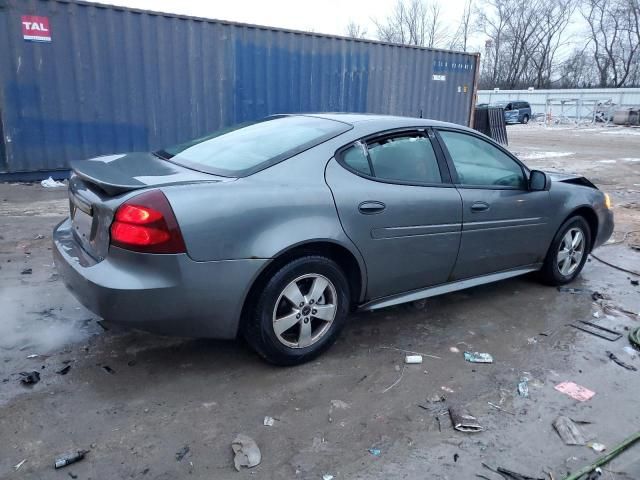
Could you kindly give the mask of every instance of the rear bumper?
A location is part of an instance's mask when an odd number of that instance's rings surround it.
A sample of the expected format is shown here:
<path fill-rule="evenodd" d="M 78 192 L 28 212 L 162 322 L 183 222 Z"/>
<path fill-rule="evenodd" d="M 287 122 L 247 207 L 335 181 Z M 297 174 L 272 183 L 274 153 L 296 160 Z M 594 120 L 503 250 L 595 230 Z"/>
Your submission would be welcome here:
<path fill-rule="evenodd" d="M 269 259 L 252 259 L 200 262 L 193 261 L 187 254 L 169 255 L 143 254 L 112 247 L 105 261 L 97 262 L 87 254 L 73 237 L 69 218 L 55 228 L 53 234 L 53 253 L 55 263 L 66 285 L 78 300 L 90 310 L 106 320 L 131 327 L 163 334 L 195 337 L 232 338 L 236 336 L 244 300 L 253 281 Z"/>

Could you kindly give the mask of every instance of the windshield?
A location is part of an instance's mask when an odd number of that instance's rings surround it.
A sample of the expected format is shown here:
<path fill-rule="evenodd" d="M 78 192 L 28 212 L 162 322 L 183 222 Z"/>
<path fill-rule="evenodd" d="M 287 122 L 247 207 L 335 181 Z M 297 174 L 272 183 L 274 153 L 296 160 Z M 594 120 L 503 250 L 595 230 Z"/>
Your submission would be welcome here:
<path fill-rule="evenodd" d="M 156 152 L 158 156 L 189 168 L 223 176 L 245 176 L 291 157 L 351 129 L 351 125 L 337 121 L 309 116 L 279 116 L 252 123 L 245 123 L 217 131 L 210 135 Z"/>

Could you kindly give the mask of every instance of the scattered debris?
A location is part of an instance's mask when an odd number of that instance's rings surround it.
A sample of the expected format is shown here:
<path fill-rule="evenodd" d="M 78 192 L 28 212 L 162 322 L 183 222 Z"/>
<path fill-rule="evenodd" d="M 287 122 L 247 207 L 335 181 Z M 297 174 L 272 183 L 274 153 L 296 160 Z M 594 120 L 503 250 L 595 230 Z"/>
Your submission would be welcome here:
<path fill-rule="evenodd" d="M 506 480 L 546 480 L 541 478 L 532 477 L 509 470 L 502 467 L 493 468 L 489 466 L 485 463 L 482 463 L 482 466 L 493 472 L 498 474 L 502 476 Z"/>
<path fill-rule="evenodd" d="M 27 460 L 28 459 L 23 459 L 23 460 L 14 466 L 14 470 L 16 471 L 20 469 Z"/>
<path fill-rule="evenodd" d="M 640 327 L 638 327 L 629 332 L 628 338 L 630 342 L 636 349 L 640 349 Z"/>
<path fill-rule="evenodd" d="M 630 281 L 631 285 L 636 286 L 640 285 L 640 281 L 636 279 L 631 279 Z"/>
<path fill-rule="evenodd" d="M 614 448 L 607 454 L 597 459 L 595 462 L 580 469 L 574 473 L 564 478 L 564 480 L 578 480 L 585 475 L 594 471 L 599 467 L 609 462 L 623 451 L 632 445 L 640 439 L 640 432 L 637 432 L 626 439 Z"/>
<path fill-rule="evenodd" d="M 615 341 L 622 337 L 622 334 L 615 331 L 584 320 L 579 320 L 578 322 L 570 325 L 575 328 L 607 340 L 611 341 Z"/>
<path fill-rule="evenodd" d="M 66 453 L 62 455 L 55 459 L 55 468 L 58 469 L 77 462 L 83 459 L 90 450 L 78 450 L 72 452 Z"/>
<path fill-rule="evenodd" d="M 574 399 L 581 402 L 586 401 L 593 397 L 596 393 L 588 389 L 573 382 L 563 382 L 553 387 L 558 391 L 570 396 Z"/>
<path fill-rule="evenodd" d="M 269 416 L 265 416 L 263 421 L 263 425 L 266 426 L 273 426 L 274 424 L 275 419 L 274 418 Z"/>
<path fill-rule="evenodd" d="M 190 448 L 188 445 L 184 445 L 175 455 L 176 461 L 180 462 L 181 461 L 183 460 L 186 455 L 190 452 Z"/>
<path fill-rule="evenodd" d="M 331 408 L 334 409 L 346 409 L 351 408 L 349 404 L 341 400 L 331 400 Z"/>
<path fill-rule="evenodd" d="M 449 348 L 450 352 L 455 353 L 460 353 L 460 350 L 456 347 L 454 346 Z"/>
<path fill-rule="evenodd" d="M 553 422 L 553 426 L 566 445 L 585 445 L 586 441 L 583 434 L 575 423 L 569 418 L 565 416 L 558 416 Z"/>
<path fill-rule="evenodd" d="M 604 294 L 598 291 L 594 291 L 591 295 L 593 301 L 604 300 L 610 300 L 610 296 L 606 294 Z"/>
<path fill-rule="evenodd" d="M 66 185 L 62 182 L 54 180 L 50 175 L 50 177 L 46 179 L 41 181 L 41 186 L 47 188 L 52 188 L 63 187 Z"/>
<path fill-rule="evenodd" d="M 430 396 L 425 400 L 429 403 L 438 403 L 443 402 L 447 399 L 446 398 L 444 395 L 438 394 L 434 394 Z"/>
<path fill-rule="evenodd" d="M 463 432 L 468 433 L 479 432 L 483 430 L 483 427 L 479 424 L 478 420 L 465 409 L 462 408 L 450 407 L 449 412 L 454 429 Z"/>
<path fill-rule="evenodd" d="M 559 292 L 575 294 L 580 294 L 585 292 L 585 289 L 579 288 L 560 286 L 558 286 L 557 289 Z"/>
<path fill-rule="evenodd" d="M 257 466 L 261 461 L 261 452 L 257 445 L 253 439 L 243 434 L 238 434 L 232 443 L 232 449 L 234 453 L 234 465 L 236 470 L 240 471 L 241 467 L 251 468 Z"/>
<path fill-rule="evenodd" d="M 629 346 L 625 346 L 623 349 L 625 352 L 626 353 L 634 359 L 637 357 L 638 353 L 633 347 Z"/>
<path fill-rule="evenodd" d="M 23 275 L 28 275 L 32 274 L 32 268 L 26 268 L 21 271 L 22 276 Z"/>
<path fill-rule="evenodd" d="M 418 355 L 422 355 L 423 357 L 427 357 L 437 359 L 441 359 L 441 357 L 434 355 L 418 352 L 402 349 L 394 347 L 386 346 L 380 346 L 379 348 L 383 349 L 387 349 L 399 351 L 405 353 Z"/>
<path fill-rule="evenodd" d="M 402 380 L 406 365 L 403 365 L 400 375 L 394 383 L 384 389 L 381 393 L 385 393 L 394 387 Z"/>
<path fill-rule="evenodd" d="M 381 450 L 377 448 L 369 448 L 368 451 L 370 454 L 377 457 L 381 455 Z"/>
<path fill-rule="evenodd" d="M 459 454 L 457 453 L 455 453 L 453 457 L 454 463 L 456 463 L 457 462 L 459 458 Z"/>
<path fill-rule="evenodd" d="M 529 395 L 528 382 L 528 378 L 526 377 L 522 377 L 519 382 L 517 387 L 519 396 L 527 398 Z"/>
<path fill-rule="evenodd" d="M 537 343 L 537 339 L 535 337 L 531 337 L 527 339 L 527 343 L 530 345 L 532 345 Z"/>
<path fill-rule="evenodd" d="M 110 366 L 106 365 L 102 366 L 102 368 L 105 372 L 112 375 L 116 373 Z"/>
<path fill-rule="evenodd" d="M 71 365 L 67 365 L 65 366 L 59 370 L 58 370 L 54 373 L 61 375 L 65 375 L 70 371 L 71 367 Z"/>
<path fill-rule="evenodd" d="M 491 402 L 487 402 L 489 406 L 490 406 L 505 413 L 507 413 L 511 415 L 515 415 L 515 413 L 507 410 Z"/>
<path fill-rule="evenodd" d="M 324 479 L 322 480 L 333 480 L 334 478 L 334 476 L 329 474 L 324 474 L 322 478 Z"/>
<path fill-rule="evenodd" d="M 39 357 L 39 355 L 37 354 L 31 354 L 26 357 L 28 359 L 33 359 Z"/>
<path fill-rule="evenodd" d="M 406 356 L 405 357 L 405 364 L 421 364 L 424 358 L 420 355 L 408 355 Z"/>
<path fill-rule="evenodd" d="M 441 386 L 441 390 L 442 390 L 448 393 L 454 393 L 454 390 L 446 386 Z"/>
<path fill-rule="evenodd" d="M 473 352 L 469 352 L 465 351 L 464 356 L 465 360 L 472 363 L 479 363 L 488 364 L 493 363 L 493 357 L 488 353 Z"/>
<path fill-rule="evenodd" d="M 637 368 L 634 366 L 626 363 L 619 359 L 616 355 L 609 351 L 606 351 L 607 356 L 614 362 L 620 366 L 628 370 L 633 371 L 637 371 Z"/>
<path fill-rule="evenodd" d="M 32 371 L 30 372 L 21 372 L 18 374 L 22 377 L 20 380 L 23 385 L 33 385 L 39 382 L 40 380 L 40 375 L 38 371 Z"/>
<path fill-rule="evenodd" d="M 606 446 L 604 444 L 595 442 L 590 442 L 586 444 L 588 445 L 587 446 L 597 452 L 600 453 L 606 450 Z"/>
<path fill-rule="evenodd" d="M 593 312 L 592 316 L 597 319 L 598 317 L 599 319 L 601 315 L 599 311 L 594 311 L 596 312 Z"/>

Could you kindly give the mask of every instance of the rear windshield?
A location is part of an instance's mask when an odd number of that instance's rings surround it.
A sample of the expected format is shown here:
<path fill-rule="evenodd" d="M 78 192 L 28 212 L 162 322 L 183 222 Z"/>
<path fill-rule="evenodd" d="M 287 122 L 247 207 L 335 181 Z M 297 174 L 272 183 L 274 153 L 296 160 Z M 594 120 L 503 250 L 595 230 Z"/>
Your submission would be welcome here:
<path fill-rule="evenodd" d="M 342 122 L 310 116 L 278 116 L 255 122 L 241 124 L 217 131 L 210 135 L 156 152 L 158 156 L 192 169 L 223 176 L 245 176 L 284 160 L 315 146 L 351 129 L 351 125 Z"/>

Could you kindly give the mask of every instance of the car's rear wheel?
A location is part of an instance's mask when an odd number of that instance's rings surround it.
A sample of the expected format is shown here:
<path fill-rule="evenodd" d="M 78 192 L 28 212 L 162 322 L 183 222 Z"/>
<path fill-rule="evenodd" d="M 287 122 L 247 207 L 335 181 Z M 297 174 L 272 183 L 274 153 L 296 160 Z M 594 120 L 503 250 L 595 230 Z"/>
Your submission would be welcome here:
<path fill-rule="evenodd" d="M 327 349 L 335 340 L 345 323 L 349 309 L 350 290 L 348 280 L 339 266 L 331 259 L 321 256 L 306 256 L 294 260 L 283 266 L 267 279 L 253 298 L 243 332 L 245 339 L 255 350 L 269 362 L 280 365 L 295 365 L 311 360 Z"/>
<path fill-rule="evenodd" d="M 547 254 L 541 273 L 542 280 L 549 285 L 562 285 L 571 282 L 578 276 L 585 264 L 591 247 L 591 232 L 587 222 L 582 216 L 575 216 L 568 219 L 559 229 L 554 238 Z"/>
<path fill-rule="evenodd" d="M 530 118 L 529 119 L 529 115 L 525 114 L 523 117 L 522 122 L 523 124 L 527 124 L 528 123 Z"/>

